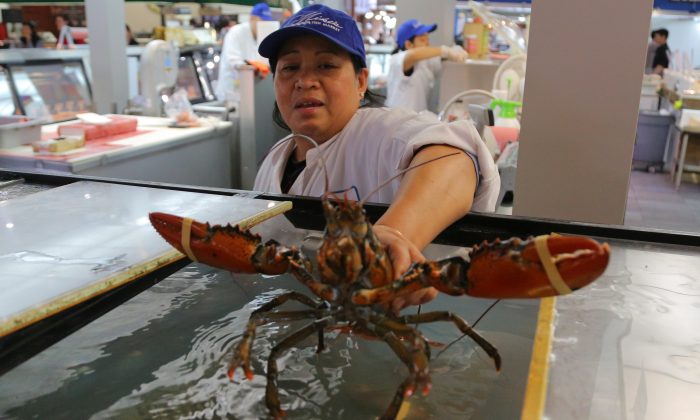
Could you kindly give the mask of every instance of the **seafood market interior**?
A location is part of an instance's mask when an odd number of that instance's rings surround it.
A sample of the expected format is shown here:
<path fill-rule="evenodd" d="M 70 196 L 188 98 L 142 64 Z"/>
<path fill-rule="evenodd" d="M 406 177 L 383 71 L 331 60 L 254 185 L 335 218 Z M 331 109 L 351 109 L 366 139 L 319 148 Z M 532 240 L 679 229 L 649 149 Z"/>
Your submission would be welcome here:
<path fill-rule="evenodd" d="M 348 418 L 697 419 L 700 414 L 700 190 L 700 0 L 366 0 L 86 1 L 0 1 L 0 418 Z M 470 170 L 452 176 L 456 161 Z"/>

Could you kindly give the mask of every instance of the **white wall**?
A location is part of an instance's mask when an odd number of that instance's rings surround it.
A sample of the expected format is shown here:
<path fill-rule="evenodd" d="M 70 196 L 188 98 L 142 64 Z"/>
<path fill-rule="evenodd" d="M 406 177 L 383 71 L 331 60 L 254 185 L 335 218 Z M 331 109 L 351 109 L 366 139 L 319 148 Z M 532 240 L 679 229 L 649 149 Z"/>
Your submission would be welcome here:
<path fill-rule="evenodd" d="M 147 3 L 133 2 L 124 3 L 125 11 L 125 22 L 130 26 L 132 33 L 143 32 L 151 33 L 156 26 L 160 26 L 161 22 L 159 13 L 157 13 L 153 10 L 149 9 Z"/>
<path fill-rule="evenodd" d="M 443 44 L 450 45 L 454 45 L 454 24 L 456 9 L 456 0 L 433 0 L 427 1 L 405 0 L 396 0 L 397 12 L 396 11 L 397 23 L 397 28 L 403 23 L 412 18 L 418 19 L 421 23 L 426 24 L 438 23 L 438 28 L 430 36 L 430 41 L 432 45 L 439 45 Z"/>
<path fill-rule="evenodd" d="M 665 28 L 669 30 L 669 35 L 668 44 L 672 52 L 681 51 L 687 52 L 691 58 L 693 68 L 700 68 L 700 18 L 686 17 L 681 18 L 672 16 L 653 16 L 651 22 L 651 29 Z"/>

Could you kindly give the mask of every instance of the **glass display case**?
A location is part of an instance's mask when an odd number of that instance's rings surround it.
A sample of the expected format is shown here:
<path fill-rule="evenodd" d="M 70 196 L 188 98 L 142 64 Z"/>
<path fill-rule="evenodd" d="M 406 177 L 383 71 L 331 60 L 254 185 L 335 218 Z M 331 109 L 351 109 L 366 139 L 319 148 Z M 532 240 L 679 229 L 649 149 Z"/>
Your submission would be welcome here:
<path fill-rule="evenodd" d="M 21 109 L 23 114 L 34 118 L 44 118 L 49 121 L 61 121 L 74 118 L 76 114 L 92 111 L 92 102 L 91 89 L 82 62 L 74 61 L 12 64 L 8 65 L 9 74 L 15 87 Z"/>
<path fill-rule="evenodd" d="M 187 98 L 192 103 L 197 103 L 205 100 L 201 81 L 197 72 L 194 58 L 191 56 L 180 56 L 178 64 L 178 73 L 176 83 L 177 88 L 184 88 L 187 92 Z"/>
<path fill-rule="evenodd" d="M 206 54 L 206 50 L 202 55 L 200 50 L 182 51 L 178 64 L 178 74 L 176 82 L 177 88 L 182 88 L 186 90 L 188 99 L 192 104 L 196 104 L 213 100 L 214 96 L 209 77 L 206 67 L 205 62 L 201 57 Z"/>
<path fill-rule="evenodd" d="M 373 45 L 369 46 L 366 46 L 366 55 L 367 65 L 369 72 L 369 88 L 372 92 L 383 95 L 386 95 L 387 83 L 391 54 L 393 50 L 393 46 L 389 45 Z"/>
<path fill-rule="evenodd" d="M 220 58 L 220 47 L 216 46 L 211 46 L 204 49 L 200 49 L 197 53 L 198 58 L 207 77 L 212 86 L 218 79 L 218 73 Z"/>
<path fill-rule="evenodd" d="M 16 103 L 15 105 L 14 97 L 7 73 L 4 68 L 0 68 L 0 116 L 6 116 L 15 115 L 17 112 Z"/>

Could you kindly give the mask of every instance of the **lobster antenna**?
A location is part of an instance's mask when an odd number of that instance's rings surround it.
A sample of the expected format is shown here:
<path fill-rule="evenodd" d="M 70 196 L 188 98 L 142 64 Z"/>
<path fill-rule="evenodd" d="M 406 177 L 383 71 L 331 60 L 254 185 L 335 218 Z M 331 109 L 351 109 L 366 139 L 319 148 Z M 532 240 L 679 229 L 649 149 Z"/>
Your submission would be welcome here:
<path fill-rule="evenodd" d="M 312 138 L 303 134 L 297 133 L 292 133 L 280 140 L 277 144 L 272 147 L 268 153 L 285 142 L 290 140 L 296 137 L 303 139 L 309 142 L 318 150 L 324 176 L 324 192 L 325 190 L 324 197 L 327 193 L 329 188 L 329 181 L 327 167 L 325 159 L 323 152 L 320 148 L 320 145 Z"/>
<path fill-rule="evenodd" d="M 478 324 L 485 315 L 493 309 L 493 307 L 501 301 L 500 297 L 494 301 L 477 319 L 471 326 L 473 329 Z M 455 339 L 447 345 L 436 355 L 435 360 L 442 354 L 450 347 L 465 337 L 467 334 L 465 333 Z"/>
<path fill-rule="evenodd" d="M 360 206 L 364 205 L 371 196 L 380 190 L 391 182 L 398 177 L 409 171 L 432 162 L 441 159 L 451 156 L 456 155 L 462 152 L 455 152 L 449 154 L 433 158 L 426 161 L 408 167 L 400 171 L 383 182 L 368 194 L 365 198 L 360 201 Z"/>
<path fill-rule="evenodd" d="M 278 142 L 271 147 L 261 159 L 257 162 L 257 166 L 260 167 L 260 166 L 265 159 L 272 151 L 281 146 L 294 137 L 293 135 L 287 135 L 287 136 L 278 141 Z"/>

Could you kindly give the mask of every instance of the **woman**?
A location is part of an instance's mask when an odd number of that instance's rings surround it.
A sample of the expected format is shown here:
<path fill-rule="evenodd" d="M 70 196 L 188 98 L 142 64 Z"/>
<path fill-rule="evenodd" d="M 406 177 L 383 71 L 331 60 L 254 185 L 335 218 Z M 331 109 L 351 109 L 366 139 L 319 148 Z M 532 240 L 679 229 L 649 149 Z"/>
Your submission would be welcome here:
<path fill-rule="evenodd" d="M 31 22 L 22 22 L 21 32 L 20 43 L 21 48 L 39 48 L 43 47 L 43 42 L 37 33 L 35 25 Z"/>
<path fill-rule="evenodd" d="M 292 132 L 311 137 L 321 145 L 318 150 L 308 141 L 299 137 L 285 143 L 278 143 L 264 160 L 256 178 L 254 190 L 320 197 L 326 191 L 325 178 L 319 154 L 323 154 L 328 173 L 330 192 L 356 187 L 362 199 L 392 204 L 374 227 L 375 233 L 387 248 L 398 273 L 405 271 L 412 261 L 423 260 L 420 250 L 445 228 L 471 210 L 492 211 L 498 194 L 499 178 L 493 161 L 474 128 L 467 122 L 444 124 L 429 116 L 399 109 L 359 107 L 367 92 L 368 72 L 362 38 L 352 18 L 345 13 L 320 5 L 312 5 L 301 10 L 260 43 L 259 53 L 269 59 L 273 71 L 276 102 L 281 120 Z M 403 169 L 441 156 L 437 161 L 413 169 L 369 197 L 371 190 Z M 434 289 L 413 296 L 409 303 L 419 303 L 435 296 Z M 398 300 L 393 303 L 396 310 L 404 303 Z"/>
<path fill-rule="evenodd" d="M 429 109 L 429 97 L 442 68 L 441 58 L 457 62 L 463 62 L 469 57 L 462 47 L 430 46 L 429 34 L 437 29 L 437 24 L 424 25 L 415 19 L 411 19 L 402 24 L 397 31 L 397 40 L 398 48 L 391 57 L 389 68 L 386 105 L 392 107 L 402 107 L 419 112 Z"/>

